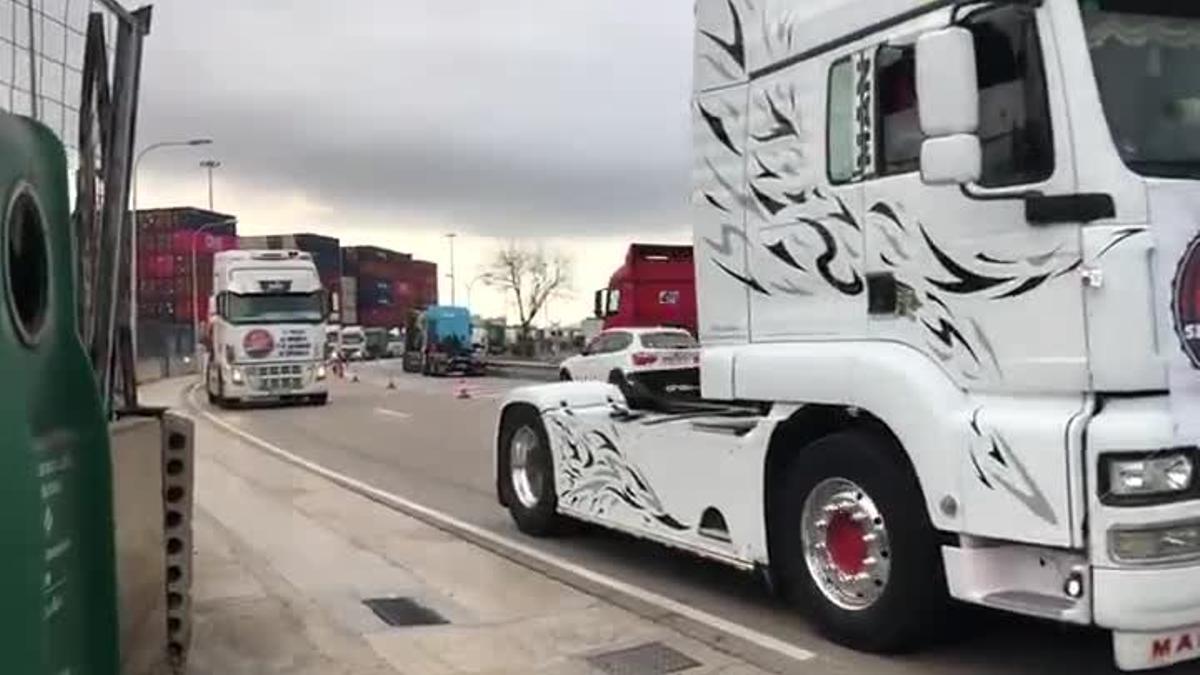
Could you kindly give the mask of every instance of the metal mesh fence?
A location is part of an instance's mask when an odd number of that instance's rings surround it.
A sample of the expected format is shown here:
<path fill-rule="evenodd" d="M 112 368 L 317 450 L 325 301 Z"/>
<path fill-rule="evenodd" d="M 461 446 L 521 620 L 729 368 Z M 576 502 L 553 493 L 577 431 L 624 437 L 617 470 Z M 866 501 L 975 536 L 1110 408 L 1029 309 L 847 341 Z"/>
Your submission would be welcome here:
<path fill-rule="evenodd" d="M 142 41 L 149 26 L 150 8 L 131 13 L 118 0 L 0 0 L 0 111 L 36 119 L 58 136 L 65 150 L 77 256 L 75 276 L 79 284 L 79 332 L 91 355 L 97 380 L 108 399 L 114 391 L 114 374 L 125 380 L 116 384 L 126 405 L 136 405 L 136 392 L 132 383 L 131 328 L 122 317 L 128 306 L 130 253 L 127 205 Z"/>
<path fill-rule="evenodd" d="M 83 91 L 83 72 L 89 15 L 99 14 L 103 19 L 108 71 L 106 75 L 111 82 L 118 23 L 124 19 L 124 10 L 114 3 L 97 0 L 0 0 L 0 110 L 37 119 L 54 131 L 66 146 L 69 169 L 73 172 L 78 166 L 79 121 Z"/>

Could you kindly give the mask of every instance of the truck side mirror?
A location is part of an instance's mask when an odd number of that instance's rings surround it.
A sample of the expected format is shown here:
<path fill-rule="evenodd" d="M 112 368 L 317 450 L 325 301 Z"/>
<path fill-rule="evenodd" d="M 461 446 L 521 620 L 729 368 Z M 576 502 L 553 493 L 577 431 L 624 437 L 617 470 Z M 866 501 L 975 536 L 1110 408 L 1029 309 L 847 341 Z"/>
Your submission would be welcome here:
<path fill-rule="evenodd" d="M 978 181 L 982 174 L 982 149 L 977 133 L 979 125 L 979 95 L 974 38 L 970 30 L 955 26 L 925 33 L 918 39 L 916 47 L 916 70 L 918 105 L 921 129 L 926 137 L 921 150 L 921 172 L 923 181 L 930 185 L 960 185 Z"/>
<path fill-rule="evenodd" d="M 602 289 L 595 292 L 594 297 L 594 309 L 593 313 L 595 318 L 604 318 L 607 316 L 608 300 L 608 289 Z"/>

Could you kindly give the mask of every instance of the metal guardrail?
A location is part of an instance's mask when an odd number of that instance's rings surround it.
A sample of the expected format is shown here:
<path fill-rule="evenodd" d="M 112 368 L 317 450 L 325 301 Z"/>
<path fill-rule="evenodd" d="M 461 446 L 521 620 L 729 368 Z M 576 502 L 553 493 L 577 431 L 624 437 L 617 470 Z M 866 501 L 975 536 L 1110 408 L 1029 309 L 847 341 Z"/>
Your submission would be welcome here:
<path fill-rule="evenodd" d="M 488 360 L 488 374 L 505 377 L 543 381 L 554 381 L 558 379 L 559 364 L 531 361 L 497 360 Z"/>

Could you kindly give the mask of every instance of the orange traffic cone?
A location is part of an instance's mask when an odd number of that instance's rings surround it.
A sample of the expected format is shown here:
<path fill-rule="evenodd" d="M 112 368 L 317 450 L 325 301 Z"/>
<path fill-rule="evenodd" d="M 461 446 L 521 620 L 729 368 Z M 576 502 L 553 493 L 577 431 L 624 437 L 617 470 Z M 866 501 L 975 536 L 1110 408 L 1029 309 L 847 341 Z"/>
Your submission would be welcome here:
<path fill-rule="evenodd" d="M 469 390 L 465 379 L 460 379 L 458 385 L 456 397 L 459 399 L 470 399 L 471 395 Z"/>

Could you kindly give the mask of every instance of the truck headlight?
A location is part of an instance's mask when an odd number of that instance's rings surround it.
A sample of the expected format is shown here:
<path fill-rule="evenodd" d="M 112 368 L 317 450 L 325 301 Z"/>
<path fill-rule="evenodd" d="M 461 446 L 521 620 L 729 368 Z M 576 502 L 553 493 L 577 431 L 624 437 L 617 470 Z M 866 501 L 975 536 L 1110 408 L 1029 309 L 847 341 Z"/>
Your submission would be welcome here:
<path fill-rule="evenodd" d="M 231 370 L 231 379 L 232 383 L 237 384 L 244 384 L 244 374 L 241 368 L 233 367 Z"/>
<path fill-rule="evenodd" d="M 1149 527 L 1127 528 L 1117 527 L 1109 531 L 1109 547 L 1111 555 L 1116 561 L 1134 563 L 1176 562 L 1200 557 L 1200 522 L 1187 522 Z"/>
<path fill-rule="evenodd" d="M 316 380 L 324 380 L 327 375 L 326 367 L 323 363 L 317 365 L 315 369 L 315 376 Z"/>
<path fill-rule="evenodd" d="M 1200 497 L 1196 492 L 1195 468 L 1197 449 L 1191 448 L 1136 455 L 1125 454 L 1102 456 L 1100 477 L 1101 501 L 1107 504 L 1141 504 L 1173 500 L 1180 497 Z"/>

